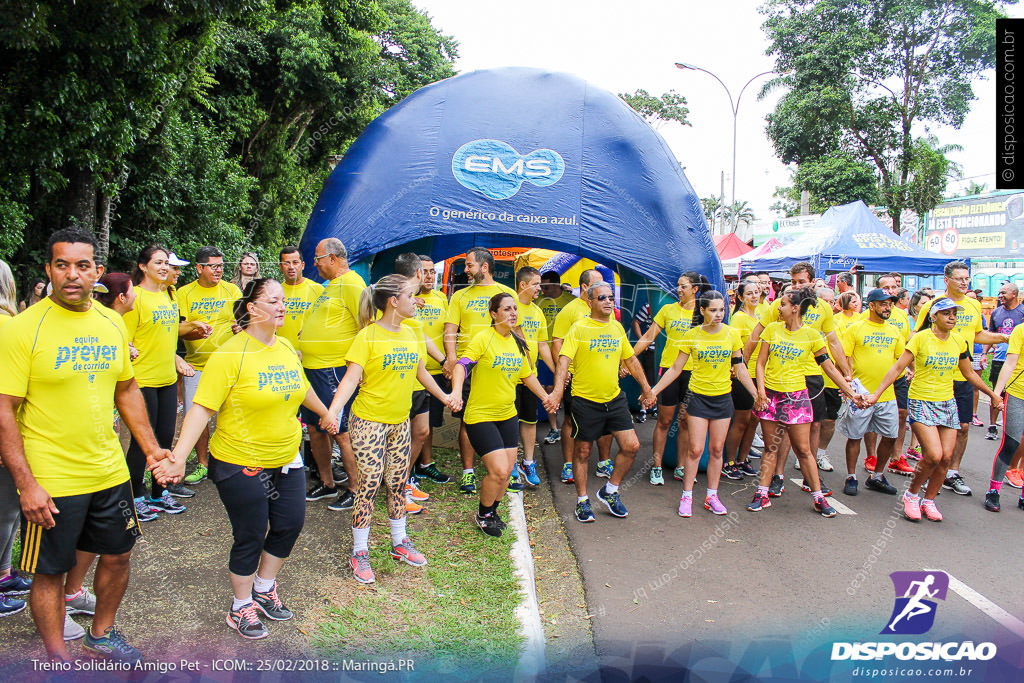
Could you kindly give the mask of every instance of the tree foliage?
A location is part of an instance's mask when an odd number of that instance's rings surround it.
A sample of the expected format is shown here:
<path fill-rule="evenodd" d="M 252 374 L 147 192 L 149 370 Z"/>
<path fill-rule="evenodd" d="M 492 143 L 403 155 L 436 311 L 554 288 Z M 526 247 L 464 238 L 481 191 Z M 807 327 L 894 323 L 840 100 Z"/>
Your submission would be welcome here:
<path fill-rule="evenodd" d="M 664 123 L 674 121 L 684 125 L 690 125 L 687 119 L 688 110 L 685 97 L 671 90 L 660 97 L 652 95 L 643 89 L 639 89 L 632 93 L 620 93 L 619 97 L 651 124 L 656 127 Z"/>

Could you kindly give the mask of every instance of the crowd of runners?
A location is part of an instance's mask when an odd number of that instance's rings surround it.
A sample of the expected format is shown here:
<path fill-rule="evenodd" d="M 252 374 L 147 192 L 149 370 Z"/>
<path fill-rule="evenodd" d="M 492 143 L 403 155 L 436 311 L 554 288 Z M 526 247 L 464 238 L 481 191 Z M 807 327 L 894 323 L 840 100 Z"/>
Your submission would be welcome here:
<path fill-rule="evenodd" d="M 256 254 L 245 254 L 230 282 L 224 280 L 224 254 L 210 245 L 195 252 L 195 281 L 177 288 L 182 267 L 193 265 L 158 244 L 142 249 L 132 274 L 103 272 L 93 235 L 72 229 L 54 232 L 46 253 L 47 295 L 39 282 L 19 307 L 10 268 L 0 264 L 0 617 L 25 610 L 25 594 L 49 657 L 67 660 L 66 641 L 81 638 L 92 654 L 133 662 L 142 656 L 114 626 L 140 525 L 182 513 L 204 479 L 215 487 L 233 531 L 228 560 L 231 600 L 224 620 L 245 639 L 268 636 L 265 622 L 292 619 L 275 581 L 302 530 L 306 504 L 324 500 L 332 511 L 352 510 L 351 576 L 362 584 L 375 582 L 368 546 L 375 498 L 384 487 L 392 558 L 418 568 L 429 562 L 407 533 L 407 515 L 421 513 L 429 496 L 420 483 L 452 484 L 479 499 L 475 523 L 487 535 L 500 537 L 507 526 L 498 507 L 505 493 L 539 485 L 535 441 L 562 446 L 560 479 L 577 490 L 576 520 L 595 522 L 588 481 L 592 448 L 597 447 L 595 498 L 616 518 L 629 515 L 619 489 L 641 447 L 633 424 L 656 412 L 649 483 L 665 486 L 664 452 L 673 421 L 677 421 L 677 464 L 670 475 L 683 483 L 677 514 L 691 518 L 699 463 L 707 450 L 704 509 L 719 516 L 729 512 L 717 494 L 721 479 L 759 478 L 749 512 L 763 511 L 785 492 L 783 471 L 792 450 L 813 510 L 828 518 L 836 515 L 820 472 L 834 470 L 825 452 L 836 431 L 846 438 L 844 495 L 858 495 L 861 442 L 866 446 L 864 489 L 897 496 L 885 472 L 911 477 L 901 500 L 907 520 L 943 520 L 934 500 L 940 488 L 970 496 L 959 467 L 976 412 L 976 390 L 990 396 L 990 439 L 1005 400 L 1003 434 L 983 505 L 997 513 L 1003 477 L 1017 468 L 1024 426 L 1024 366 L 1018 369 L 1024 325 L 983 328 L 981 306 L 970 294 L 967 264 L 952 262 L 945 269 L 946 291 L 907 293 L 896 274 L 881 274 L 861 300 L 848 273 L 840 276 L 838 297 L 804 261 L 791 267 L 791 282 L 776 295 L 767 273 L 748 276 L 724 297 L 697 271 L 678 276 L 677 298 L 656 311 L 637 309 L 631 339 L 617 317 L 615 286 L 593 269 L 581 272 L 577 297 L 562 287 L 560 274 L 523 267 L 515 273 L 514 289 L 495 281 L 495 259 L 486 248 L 473 248 L 464 256 L 468 284 L 447 297 L 436 289 L 435 263 L 427 256 L 400 254 L 391 273 L 369 286 L 349 265 L 344 245 L 337 238 L 320 241 L 312 261 L 324 285 L 303 277 L 306 264 L 295 246 L 280 250 L 281 281 L 263 275 Z M 446 408 L 458 421 L 462 472 L 445 474 L 432 459 L 433 433 L 444 424 Z M 987 387 L 973 362 L 974 345 L 1007 345 Z M 640 385 L 636 418 L 620 382 L 628 374 Z M 656 377 L 650 349 L 662 331 L 666 338 Z M 11 548 L 20 525 L 20 574 L 11 569 Z M 131 432 L 128 450 L 122 450 L 115 427 Z M 70 617 L 93 615 L 87 630 Z M 95 561 L 92 591 L 82 584 Z M 477 479 L 477 457 L 487 473 Z"/>

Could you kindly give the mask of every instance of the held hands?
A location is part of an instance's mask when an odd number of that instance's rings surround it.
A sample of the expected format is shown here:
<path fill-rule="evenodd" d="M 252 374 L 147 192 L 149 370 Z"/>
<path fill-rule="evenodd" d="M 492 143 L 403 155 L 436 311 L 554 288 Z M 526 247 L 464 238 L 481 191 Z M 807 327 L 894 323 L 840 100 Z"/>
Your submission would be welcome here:
<path fill-rule="evenodd" d="M 191 377 L 195 375 L 195 371 L 194 367 L 179 356 L 175 355 L 175 366 L 177 374 L 187 377 Z"/>
<path fill-rule="evenodd" d="M 199 330 L 201 334 L 201 338 L 207 338 L 211 335 L 213 331 L 213 327 L 207 323 L 200 321 L 193 321 L 193 325 L 195 326 L 195 329 Z"/>
<path fill-rule="evenodd" d="M 995 395 L 990 398 L 991 402 L 991 407 L 997 411 L 1003 409 L 1004 405 L 1002 398 L 998 395 Z"/>
<path fill-rule="evenodd" d="M 179 483 L 184 475 L 185 465 L 187 454 L 176 454 L 166 449 L 160 449 L 153 456 L 147 458 L 149 463 L 148 468 L 152 473 L 154 481 L 162 485 Z"/>
<path fill-rule="evenodd" d="M 656 396 L 649 388 L 642 394 L 640 401 L 645 409 L 649 409 L 653 408 L 657 401 Z"/>
<path fill-rule="evenodd" d="M 869 407 L 875 403 L 874 395 L 866 397 L 861 394 L 854 394 L 850 399 L 857 408 L 865 408 Z"/>
<path fill-rule="evenodd" d="M 243 331 L 243 328 L 239 325 L 237 323 L 233 323 L 232 326 L 232 331 L 234 334 L 238 334 Z"/>
<path fill-rule="evenodd" d="M 757 396 L 755 400 L 755 404 L 754 409 L 759 411 L 763 411 L 767 409 L 769 405 L 769 401 L 765 392 L 759 391 Z"/>
<path fill-rule="evenodd" d="M 553 414 L 557 412 L 561 400 L 562 394 L 561 390 L 556 389 L 547 395 L 542 401 L 546 411 Z"/>
<path fill-rule="evenodd" d="M 455 362 L 456 362 L 454 358 L 446 358 L 446 359 L 442 367 L 443 376 L 450 381 L 452 379 Z"/>
<path fill-rule="evenodd" d="M 629 372 L 625 365 L 621 364 L 620 363 L 619 370 L 619 378 L 623 378 L 630 374 L 629 373 Z"/>
<path fill-rule="evenodd" d="M 133 344 L 129 343 L 129 349 L 130 361 L 135 361 L 139 357 L 140 353 Z"/>
<path fill-rule="evenodd" d="M 457 395 L 453 393 L 451 394 L 447 394 L 444 401 L 453 412 L 457 412 L 462 409 L 463 403 L 461 395 Z"/>
<path fill-rule="evenodd" d="M 328 432 L 329 434 L 336 435 L 339 429 L 339 419 L 337 414 L 332 412 L 329 410 L 326 414 L 320 417 L 319 424 L 320 428 Z"/>

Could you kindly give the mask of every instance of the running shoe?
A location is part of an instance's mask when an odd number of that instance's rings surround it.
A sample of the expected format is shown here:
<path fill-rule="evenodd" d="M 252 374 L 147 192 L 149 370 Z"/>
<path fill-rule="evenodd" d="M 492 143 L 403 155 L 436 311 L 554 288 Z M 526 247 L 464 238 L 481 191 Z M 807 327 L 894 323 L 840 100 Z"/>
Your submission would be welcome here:
<path fill-rule="evenodd" d="M 767 494 L 755 493 L 752 502 L 747 506 L 747 510 L 753 512 L 757 512 L 772 506 L 772 504 Z"/>
<path fill-rule="evenodd" d="M 324 499 L 331 498 L 338 496 L 339 492 L 336 487 L 329 487 L 318 481 L 306 494 L 306 501 L 311 502 Z"/>
<path fill-rule="evenodd" d="M 181 484 L 171 484 L 166 486 L 165 487 L 166 491 L 176 498 L 190 498 L 195 496 L 195 492 Z"/>
<path fill-rule="evenodd" d="M 415 469 L 416 475 L 421 478 L 426 478 L 435 483 L 442 484 L 446 484 L 452 481 L 450 476 L 445 474 L 439 470 L 434 462 L 424 465 L 416 465 Z"/>
<path fill-rule="evenodd" d="M 66 613 L 63 628 L 63 640 L 68 641 L 72 641 L 85 637 L 85 629 L 71 618 L 70 614 Z"/>
<path fill-rule="evenodd" d="M 634 419 L 634 423 L 642 424 L 647 421 L 647 416 L 646 411 L 640 411 Z"/>
<path fill-rule="evenodd" d="M 681 497 L 679 502 L 678 511 L 678 515 L 682 517 L 692 517 L 692 497 Z"/>
<path fill-rule="evenodd" d="M 814 509 L 824 517 L 828 518 L 835 517 L 837 513 L 835 509 L 829 505 L 827 499 L 823 496 L 814 498 L 813 505 Z"/>
<path fill-rule="evenodd" d="M 11 568 L 9 575 L 0 580 L 0 594 L 5 594 L 8 596 L 24 595 L 29 593 L 32 585 L 32 579 L 23 577 Z"/>
<path fill-rule="evenodd" d="M 183 484 L 196 485 L 208 477 L 208 466 L 201 464 L 197 464 L 193 471 L 183 479 Z"/>
<path fill-rule="evenodd" d="M 998 427 L 995 425 L 989 425 L 986 432 L 985 438 L 988 440 L 998 440 Z"/>
<path fill-rule="evenodd" d="M 1021 489 L 1024 484 L 1024 472 L 1020 469 L 1010 469 L 1006 472 L 1005 479 L 1008 485 L 1017 489 Z"/>
<path fill-rule="evenodd" d="M 476 491 L 476 483 L 475 472 L 464 472 L 461 477 L 460 491 L 466 494 L 474 494 Z"/>
<path fill-rule="evenodd" d="M 621 501 L 620 495 L 618 491 L 611 493 L 607 493 L 606 488 L 603 487 L 597 491 L 597 497 L 608 509 L 611 514 L 616 517 L 621 518 L 628 516 L 628 511 Z"/>
<path fill-rule="evenodd" d="M 403 562 L 415 567 L 421 567 L 427 565 L 427 560 L 423 554 L 416 549 L 411 539 L 407 537 L 399 544 L 392 547 L 391 556 L 394 560 Z"/>
<path fill-rule="evenodd" d="M 654 486 L 664 486 L 663 467 L 652 467 L 649 476 L 650 484 Z"/>
<path fill-rule="evenodd" d="M 1021 496 L 1018 500 L 1018 508 L 1024 510 L 1024 496 Z"/>
<path fill-rule="evenodd" d="M 771 479 L 768 491 L 768 496 L 773 497 L 780 497 L 784 494 L 785 488 L 784 481 L 784 477 L 780 475 L 773 475 L 772 479 Z"/>
<path fill-rule="evenodd" d="M 943 521 L 943 516 L 936 506 L 934 501 L 922 501 L 921 506 L 921 511 L 926 518 L 932 521 L 939 522 Z"/>
<path fill-rule="evenodd" d="M 984 509 L 994 512 L 1000 512 L 1000 499 L 999 492 L 994 489 L 990 489 L 985 495 L 984 504 Z"/>
<path fill-rule="evenodd" d="M 878 492 L 890 495 L 894 495 L 897 493 L 897 489 L 889 483 L 883 475 L 876 477 L 869 477 L 865 483 L 865 488 Z"/>
<path fill-rule="evenodd" d="M 743 461 L 736 464 L 737 470 L 741 472 L 744 476 L 755 477 L 759 475 L 759 471 L 754 469 L 751 464 L 747 461 Z"/>
<path fill-rule="evenodd" d="M 762 436 L 759 432 L 755 432 L 752 443 L 752 448 L 763 449 L 765 444 L 764 444 Z"/>
<path fill-rule="evenodd" d="M 959 473 L 953 476 L 945 478 L 942 485 L 946 489 L 950 490 L 959 495 L 969 496 L 972 495 L 972 491 L 969 486 L 968 487 Z"/>
<path fill-rule="evenodd" d="M 146 503 L 144 498 L 136 498 L 134 501 L 136 516 L 139 522 L 148 522 L 157 519 L 158 515 L 156 510 Z"/>
<path fill-rule="evenodd" d="M 565 484 L 574 483 L 573 472 L 573 467 L 572 463 L 563 463 L 560 478 L 561 482 Z"/>
<path fill-rule="evenodd" d="M 833 492 L 831 488 L 821 479 L 819 479 L 821 490 L 823 496 L 832 496 Z M 805 479 L 802 479 L 800 486 L 801 490 L 805 492 L 811 493 L 812 489 Z"/>
<path fill-rule="evenodd" d="M 706 497 L 704 505 L 705 509 L 716 515 L 726 515 L 728 511 L 726 507 L 721 502 L 717 495 L 711 495 Z"/>
<path fill-rule="evenodd" d="M 911 498 L 905 494 L 903 500 L 904 513 L 907 519 L 914 521 L 920 521 L 921 517 L 920 498 Z"/>
<path fill-rule="evenodd" d="M 524 485 L 518 474 L 518 465 L 513 468 L 513 472 L 510 476 L 506 491 L 513 493 L 521 493 L 524 489 Z"/>
<path fill-rule="evenodd" d="M 721 473 L 727 478 L 731 480 L 741 480 L 744 476 L 743 474 L 733 462 L 724 466 Z"/>
<path fill-rule="evenodd" d="M 858 482 L 856 478 L 852 475 L 847 477 L 845 481 L 843 491 L 844 495 L 852 496 L 856 496 L 858 493 Z"/>
<path fill-rule="evenodd" d="M 150 507 L 154 509 L 158 512 L 163 512 L 167 514 L 179 514 L 184 512 L 186 508 L 175 500 L 166 489 L 158 500 L 151 498 L 146 501 Z"/>
<path fill-rule="evenodd" d="M 123 636 L 114 626 L 109 626 L 100 637 L 93 637 L 90 631 L 86 633 L 83 647 L 105 658 L 120 662 L 133 664 L 141 660 L 142 656 L 140 651 L 127 643 Z"/>
<path fill-rule="evenodd" d="M 479 528 L 486 534 L 493 537 L 500 537 L 502 534 L 502 529 L 499 524 L 499 520 L 495 514 L 491 513 L 481 516 L 478 512 L 476 518 L 476 522 Z M 594 521 L 592 515 L 590 521 Z M 576 509 L 579 510 L 579 504 Z"/>
<path fill-rule="evenodd" d="M 543 440 L 544 444 L 550 445 L 560 441 L 561 439 L 560 431 L 557 429 L 549 429 L 547 434 Z"/>
<path fill-rule="evenodd" d="M 541 482 L 537 470 L 537 465 L 535 461 L 528 463 L 523 463 L 521 469 L 524 479 L 530 486 L 535 487 L 539 486 Z"/>
<path fill-rule="evenodd" d="M 258 615 L 256 603 L 254 598 L 254 601 L 238 609 L 229 609 L 226 621 L 228 625 L 239 633 L 243 638 L 250 639 L 259 639 L 267 637 L 268 632 Z"/>
<path fill-rule="evenodd" d="M 22 611 L 26 608 L 26 602 L 22 600 L 3 594 L 0 594 L 0 618 L 13 615 Z"/>
<path fill-rule="evenodd" d="M 823 471 L 832 472 L 834 468 L 825 452 L 821 450 L 817 455 L 816 459 L 818 468 Z"/>
<path fill-rule="evenodd" d="M 354 495 L 349 489 L 343 489 L 339 493 L 337 498 L 327 505 L 327 509 L 334 511 L 342 511 L 352 509 L 354 506 Z"/>
<path fill-rule="evenodd" d="M 589 499 L 578 502 L 575 509 L 575 516 L 578 521 L 585 523 L 594 522 L 595 519 Z"/>
<path fill-rule="evenodd" d="M 680 466 L 673 469 L 673 478 L 678 481 L 684 481 L 684 467 Z"/>
<path fill-rule="evenodd" d="M 414 515 L 422 513 L 425 508 L 414 500 L 407 491 L 405 499 L 405 508 L 407 515 Z"/>
<path fill-rule="evenodd" d="M 375 583 L 375 576 L 371 568 L 367 549 L 353 554 L 350 558 L 349 563 L 349 567 L 353 573 L 353 578 L 359 582 L 364 584 Z"/>
<path fill-rule="evenodd" d="M 897 459 L 889 461 L 886 469 L 889 472 L 906 476 L 911 476 L 915 473 L 915 468 L 909 465 L 905 456 L 902 455 Z"/>
<path fill-rule="evenodd" d="M 73 615 L 85 614 L 90 616 L 95 614 L 96 604 L 96 597 L 83 587 L 73 598 L 69 599 L 65 598 L 66 613 Z"/>
<path fill-rule="evenodd" d="M 332 476 L 336 488 L 340 485 L 344 484 L 349 481 L 349 477 L 344 468 L 343 464 L 338 461 L 332 461 L 331 468 Z"/>
<path fill-rule="evenodd" d="M 429 500 L 430 496 L 429 494 L 421 490 L 411 477 L 408 484 L 407 482 L 405 489 L 407 496 L 411 497 L 414 501 L 419 502 Z"/>
<path fill-rule="evenodd" d="M 912 460 L 920 460 L 922 456 L 921 452 L 919 447 L 909 447 L 906 452 L 906 457 Z"/>
<path fill-rule="evenodd" d="M 798 470 L 796 471 L 801 471 L 801 467 L 798 459 L 793 462 L 793 469 Z"/>
<path fill-rule="evenodd" d="M 500 513 L 495 509 L 492 513 L 496 521 L 497 527 L 503 531 L 507 528 L 507 525 L 500 515 Z"/>
<path fill-rule="evenodd" d="M 266 592 L 257 592 L 254 587 L 252 594 L 255 607 L 265 615 L 269 619 L 276 621 L 283 621 L 292 619 L 294 615 L 283 603 L 278 595 L 277 589 L 278 585 L 275 580 L 270 590 Z"/>
<path fill-rule="evenodd" d="M 748 452 L 748 457 L 754 459 L 760 459 L 762 456 L 762 450 L 759 448 L 753 447 L 752 446 Z"/>
<path fill-rule="evenodd" d="M 599 461 L 597 466 L 596 475 L 599 477 L 608 478 L 612 475 L 614 467 L 612 460 L 608 459 L 609 460 Z"/>
<path fill-rule="evenodd" d="M 983 422 L 977 417 L 976 413 L 973 417 L 971 424 L 974 426 L 978 427 L 985 426 Z"/>
<path fill-rule="evenodd" d="M 866 456 L 864 464 L 865 470 L 870 473 L 874 473 L 877 465 L 877 456 Z"/>

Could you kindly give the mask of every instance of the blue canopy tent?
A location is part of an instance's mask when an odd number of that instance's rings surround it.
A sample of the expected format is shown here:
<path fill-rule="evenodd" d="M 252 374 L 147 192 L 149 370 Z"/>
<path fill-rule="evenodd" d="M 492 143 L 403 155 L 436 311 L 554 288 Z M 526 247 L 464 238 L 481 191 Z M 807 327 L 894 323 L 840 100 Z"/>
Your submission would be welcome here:
<path fill-rule="evenodd" d="M 810 261 L 818 274 L 833 271 L 848 271 L 855 264 L 863 265 L 865 272 L 896 272 L 925 275 L 942 273 L 946 263 L 956 259 L 928 251 L 903 239 L 883 224 L 861 200 L 852 203 L 830 208 L 814 226 L 806 238 L 761 256 L 741 259 L 741 271 L 785 271 L 797 261 Z"/>

